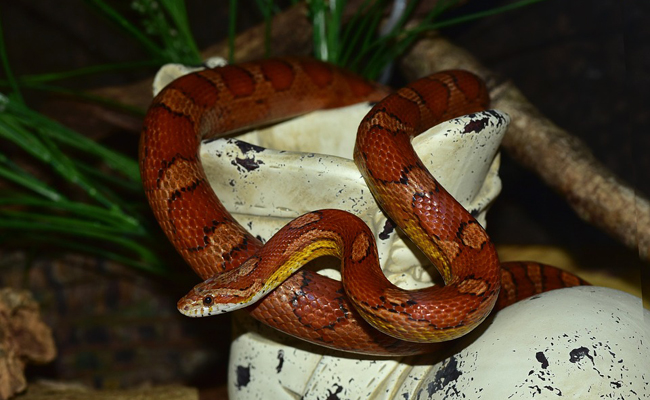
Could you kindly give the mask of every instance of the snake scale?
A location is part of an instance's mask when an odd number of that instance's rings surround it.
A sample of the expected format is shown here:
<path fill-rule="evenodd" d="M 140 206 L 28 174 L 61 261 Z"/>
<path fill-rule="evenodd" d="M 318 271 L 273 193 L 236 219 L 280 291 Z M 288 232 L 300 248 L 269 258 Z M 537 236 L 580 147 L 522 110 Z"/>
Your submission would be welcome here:
<path fill-rule="evenodd" d="M 463 71 L 446 71 L 423 78 L 391 94 L 386 89 L 329 64 L 305 58 L 278 58 L 216 68 L 185 75 L 170 84 L 155 97 L 145 118 L 140 144 L 140 168 L 145 191 L 156 218 L 172 243 L 203 281 L 177 303 L 180 311 L 188 316 L 206 316 L 245 307 L 255 319 L 289 334 L 331 348 L 373 355 L 406 355 L 434 351 L 440 342 L 460 337 L 481 323 L 495 306 L 500 309 L 520 299 L 555 288 L 585 284 L 580 278 L 552 267 L 534 263 L 500 263 L 493 245 L 483 228 L 427 171 L 411 146 L 411 139 L 439 122 L 484 109 L 490 104 L 486 86 L 473 74 Z M 393 286 L 381 272 L 373 232 L 357 217 L 341 210 L 320 210 L 305 214 L 288 223 L 264 245 L 233 219 L 209 186 L 198 153 L 201 141 L 319 109 L 340 107 L 360 102 L 377 103 L 360 124 L 353 158 L 382 209 L 430 259 L 440 273 L 446 285 L 409 291 Z M 331 254 L 341 260 L 342 283 L 299 268 L 313 258 Z"/>

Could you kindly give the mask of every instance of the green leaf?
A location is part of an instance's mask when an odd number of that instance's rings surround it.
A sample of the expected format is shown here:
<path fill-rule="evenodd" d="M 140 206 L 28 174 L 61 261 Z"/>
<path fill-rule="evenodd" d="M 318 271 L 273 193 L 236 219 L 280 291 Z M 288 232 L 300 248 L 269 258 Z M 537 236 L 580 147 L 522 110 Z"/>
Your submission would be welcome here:
<path fill-rule="evenodd" d="M 152 57 L 159 59 L 165 59 L 165 53 L 155 42 L 150 39 L 142 32 L 111 6 L 102 0 L 85 0 L 86 3 L 100 11 L 107 19 L 114 23 L 137 41 L 149 52 Z"/>

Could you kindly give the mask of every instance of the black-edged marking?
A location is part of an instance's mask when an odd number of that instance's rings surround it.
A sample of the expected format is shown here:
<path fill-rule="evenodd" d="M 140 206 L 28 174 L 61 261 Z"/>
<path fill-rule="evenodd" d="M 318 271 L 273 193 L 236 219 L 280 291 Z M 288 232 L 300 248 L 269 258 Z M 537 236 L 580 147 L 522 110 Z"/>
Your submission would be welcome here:
<path fill-rule="evenodd" d="M 460 241 L 464 245 L 473 249 L 480 250 L 487 244 L 489 240 L 485 232 L 481 226 L 477 221 L 472 219 L 466 222 L 462 222 L 460 223 L 456 233 L 456 236 Z M 481 240 L 479 244 L 477 239 Z M 480 237 L 476 235 L 480 233 Z"/>
<path fill-rule="evenodd" d="M 350 253 L 351 261 L 355 263 L 361 263 L 367 258 L 373 254 L 373 240 L 367 233 L 361 232 L 354 239 L 352 243 L 352 247 Z"/>
<path fill-rule="evenodd" d="M 384 179 L 377 177 L 370 169 L 366 167 L 365 170 L 372 179 L 376 181 L 385 185 L 389 185 L 392 184 L 397 185 L 401 185 L 401 186 L 405 185 L 404 180 L 409 178 L 402 177 L 403 171 L 411 171 L 415 169 L 420 167 L 419 163 L 414 164 L 410 164 L 406 165 L 400 173 L 400 177 L 396 180 L 392 180 Z M 367 153 L 362 151 L 361 155 L 364 159 L 364 163 L 367 167 L 368 163 L 368 157 Z"/>
<path fill-rule="evenodd" d="M 169 161 L 164 159 L 160 160 L 161 165 L 158 168 L 157 172 L 156 185 L 156 189 L 163 189 L 162 186 L 165 177 L 168 171 L 175 167 L 176 163 L 182 163 L 186 166 L 180 165 L 179 168 L 187 168 L 188 164 L 190 166 L 197 162 L 196 157 L 194 156 L 186 157 L 176 153 Z"/>
<path fill-rule="evenodd" d="M 196 72 L 195 75 L 200 78 L 204 81 L 208 83 L 218 94 L 224 88 L 218 83 L 224 84 L 223 78 L 219 73 L 219 82 L 217 82 L 208 75 L 213 75 L 216 71 L 218 74 L 220 67 L 216 67 L 218 68 L 208 69 Z"/>
<path fill-rule="evenodd" d="M 242 158 L 236 157 L 231 163 L 233 166 L 240 167 L 249 172 L 253 171 L 259 168 L 264 164 L 261 160 L 257 160 L 253 157 L 249 158 Z"/>
<path fill-rule="evenodd" d="M 229 65 L 216 70 L 221 76 L 224 84 L 235 99 L 240 98 L 244 98 L 250 96 L 255 92 L 257 85 L 254 75 L 247 69 L 241 66 L 233 65 Z"/>
<path fill-rule="evenodd" d="M 403 185 L 408 185 L 409 183 L 409 174 L 413 168 L 413 166 L 408 165 L 410 166 L 405 166 L 400 172 L 400 176 L 399 183 Z"/>
<path fill-rule="evenodd" d="M 473 133 L 477 133 L 480 132 L 488 126 L 489 122 L 490 119 L 487 117 L 483 117 L 485 118 L 471 120 L 468 124 L 466 124 L 461 134 Z"/>
<path fill-rule="evenodd" d="M 244 141 L 238 140 L 236 140 L 236 139 L 232 141 L 240 150 L 243 154 L 250 153 L 248 152 L 255 153 L 260 153 L 265 152 L 266 148 L 261 146 L 255 145 Z"/>
<path fill-rule="evenodd" d="M 147 114 L 151 114 L 154 109 L 161 109 L 175 117 L 182 118 L 187 120 L 193 125 L 193 120 L 191 115 L 178 110 L 172 108 L 164 102 L 156 102 L 151 105 L 147 113 Z"/>
<path fill-rule="evenodd" d="M 309 226 L 322 220 L 323 217 L 321 211 L 315 211 L 308 213 L 298 217 L 291 221 L 287 224 L 287 228 L 293 230 L 298 229 L 302 229 L 307 226 Z"/>
<path fill-rule="evenodd" d="M 260 62 L 260 70 L 264 80 L 270 83 L 273 87 L 275 91 L 280 92 L 286 91 L 291 89 L 296 77 L 296 72 L 293 64 L 281 59 L 268 59 Z"/>
<path fill-rule="evenodd" d="M 391 112 L 385 107 L 379 107 L 371 110 L 364 118 L 360 126 L 365 126 L 367 137 L 376 131 L 382 131 L 390 133 L 393 137 L 404 134 L 410 137 L 416 134 L 413 133 L 416 127 L 408 124 L 401 119 L 399 115 Z M 387 118 L 393 121 L 393 125 L 397 125 L 401 128 L 394 130 L 389 129 L 384 125 L 370 122 L 374 119 L 379 119 L 378 114 L 383 114 L 387 116 Z M 418 104 L 407 98 L 403 98 L 414 103 L 417 107 Z"/>

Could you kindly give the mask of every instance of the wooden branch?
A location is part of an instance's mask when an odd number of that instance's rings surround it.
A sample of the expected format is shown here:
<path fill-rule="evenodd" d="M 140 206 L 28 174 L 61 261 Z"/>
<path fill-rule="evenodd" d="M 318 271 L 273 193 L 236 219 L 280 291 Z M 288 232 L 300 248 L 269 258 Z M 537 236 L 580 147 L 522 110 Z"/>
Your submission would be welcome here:
<path fill-rule="evenodd" d="M 406 77 L 412 80 L 438 70 L 457 68 L 467 69 L 480 75 L 487 83 L 491 93 L 493 107 L 509 114 L 512 120 L 502 146 L 517 161 L 537 174 L 548 185 L 561 194 L 582 219 L 603 230 L 632 249 L 638 249 L 641 259 L 650 260 L 650 202 L 615 175 L 596 159 L 584 143 L 543 116 L 510 81 L 504 80 L 480 64 L 472 55 L 437 35 L 432 35 L 420 40 L 401 61 Z"/>

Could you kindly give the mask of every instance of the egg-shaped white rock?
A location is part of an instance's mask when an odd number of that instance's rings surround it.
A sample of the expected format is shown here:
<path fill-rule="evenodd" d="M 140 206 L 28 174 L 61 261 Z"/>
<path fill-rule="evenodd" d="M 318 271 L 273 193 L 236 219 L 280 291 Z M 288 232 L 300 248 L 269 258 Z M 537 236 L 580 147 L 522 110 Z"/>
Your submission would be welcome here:
<path fill-rule="evenodd" d="M 278 347 L 269 339 L 278 337 L 276 333 L 265 329 L 259 330 L 257 340 L 251 348 L 248 335 L 238 336 L 234 344 L 229 367 L 231 376 L 229 391 L 233 399 L 328 399 L 511 399 L 515 400 L 568 398 L 573 399 L 650 399 L 650 312 L 643 309 L 640 299 L 618 290 L 599 287 L 577 287 L 548 292 L 523 301 L 498 312 L 477 331 L 464 338 L 450 343 L 450 348 L 443 353 L 403 358 L 398 360 L 376 359 L 323 351 L 315 358 L 316 347 L 300 345 L 289 339 L 284 347 Z"/>

